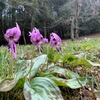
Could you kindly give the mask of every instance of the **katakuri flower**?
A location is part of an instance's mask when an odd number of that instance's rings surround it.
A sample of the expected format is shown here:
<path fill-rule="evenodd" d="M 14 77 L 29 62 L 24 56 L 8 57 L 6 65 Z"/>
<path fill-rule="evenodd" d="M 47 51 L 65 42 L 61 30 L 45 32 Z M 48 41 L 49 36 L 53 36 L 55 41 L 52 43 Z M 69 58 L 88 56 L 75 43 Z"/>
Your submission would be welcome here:
<path fill-rule="evenodd" d="M 47 38 L 43 38 L 43 43 L 48 43 L 48 39 Z"/>
<path fill-rule="evenodd" d="M 56 48 L 57 51 L 61 51 L 61 47 L 60 46 L 61 42 L 61 38 L 55 33 L 52 32 L 50 35 L 50 44 L 51 46 Z"/>
<path fill-rule="evenodd" d="M 39 29 L 38 30 L 35 26 L 32 31 L 33 32 L 29 32 L 30 36 L 29 34 L 30 38 L 30 40 L 32 43 L 33 44 L 37 47 L 40 54 L 42 54 L 42 49 L 41 44 L 49 42 L 48 41 L 48 39 L 44 38 L 43 37 L 40 32 Z"/>
<path fill-rule="evenodd" d="M 16 60 L 17 54 L 16 48 L 16 44 L 15 41 L 16 43 L 19 39 L 21 35 L 21 31 L 19 26 L 17 22 L 16 23 L 16 27 L 15 27 L 8 29 L 4 35 L 4 37 L 8 43 L 8 48 L 11 53 L 12 51 L 12 54 Z"/>

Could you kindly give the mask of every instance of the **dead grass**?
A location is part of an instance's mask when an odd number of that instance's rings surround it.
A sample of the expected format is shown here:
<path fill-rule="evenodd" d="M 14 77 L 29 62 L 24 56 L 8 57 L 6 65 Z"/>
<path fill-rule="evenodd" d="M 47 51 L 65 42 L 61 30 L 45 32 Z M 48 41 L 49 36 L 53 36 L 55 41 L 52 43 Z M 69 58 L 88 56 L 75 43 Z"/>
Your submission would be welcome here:
<path fill-rule="evenodd" d="M 24 97 L 23 93 L 23 89 L 20 88 L 16 90 L 11 90 L 7 92 L 0 92 L 0 100 L 25 100 Z"/>

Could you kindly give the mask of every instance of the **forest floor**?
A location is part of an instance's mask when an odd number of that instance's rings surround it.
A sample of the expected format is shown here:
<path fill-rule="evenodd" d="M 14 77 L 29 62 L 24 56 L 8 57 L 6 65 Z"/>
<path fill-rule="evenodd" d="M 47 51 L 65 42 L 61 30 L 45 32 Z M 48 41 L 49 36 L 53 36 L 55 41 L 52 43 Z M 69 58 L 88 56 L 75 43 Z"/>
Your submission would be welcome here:
<path fill-rule="evenodd" d="M 68 95 L 63 97 L 65 97 L 65 100 L 100 100 L 100 67 L 98 67 L 96 68 L 89 69 L 94 72 L 94 75 L 96 75 L 96 70 L 98 74 L 99 75 L 95 76 L 97 80 L 97 76 L 98 78 L 99 89 L 98 91 L 94 85 L 94 88 L 92 91 L 88 86 L 86 86 L 85 87 L 75 90 L 69 89 L 67 90 L 66 88 L 64 92 L 64 88 L 63 88 L 62 92 L 63 90 L 62 94 L 65 95 L 63 93 L 68 93 Z M 96 33 L 94 34 L 82 36 L 80 36 L 78 40 L 75 40 L 75 42 L 82 41 L 87 40 L 85 41 L 90 41 L 95 40 L 93 41 L 98 40 L 100 41 L 100 33 Z M 98 63 L 100 63 L 100 49 L 99 52 L 97 55 L 98 57 L 99 55 L 98 60 L 99 58 Z M 72 39 L 68 39 L 69 43 L 71 40 Z M 98 48 L 93 48 L 96 49 Z M 95 85 L 97 84 L 93 84 Z"/>
<path fill-rule="evenodd" d="M 60 87 L 62 95 L 63 95 L 64 100 L 100 100 L 100 67 L 96 66 L 98 67 L 91 66 L 89 69 L 89 72 L 87 73 L 90 79 L 89 78 L 90 82 L 91 83 L 89 83 L 84 87 L 82 87 L 78 89 L 72 89 L 68 87 Z M 64 45 L 64 48 L 67 53 L 72 53 L 73 51 L 73 54 L 79 54 L 81 52 L 85 52 L 88 59 L 100 64 L 100 33 L 95 33 L 97 34 L 94 34 L 86 36 L 82 36 L 79 38 L 80 39 L 72 42 L 69 38 L 66 42 L 66 40 L 63 41 L 62 46 Z M 23 91 L 22 93 L 23 89 L 21 88 L 17 90 L 12 90 L 8 92 L 0 93 L 0 100 L 25 100 L 24 98 Z M 84 77 L 86 73 L 84 73 L 85 69 L 80 69 L 80 67 L 75 67 L 71 66 L 70 68 L 69 66 L 69 70 L 74 71 L 72 72 L 76 72 L 80 75 L 83 76 L 84 74 Z M 24 46 L 25 50 L 27 47 L 28 46 Z M 84 68 L 84 66 L 80 66 L 83 68 Z M 31 45 L 30 47 L 33 49 Z M 87 41 L 84 41 L 85 40 Z M 11 99 L 12 98 L 14 99 Z"/>

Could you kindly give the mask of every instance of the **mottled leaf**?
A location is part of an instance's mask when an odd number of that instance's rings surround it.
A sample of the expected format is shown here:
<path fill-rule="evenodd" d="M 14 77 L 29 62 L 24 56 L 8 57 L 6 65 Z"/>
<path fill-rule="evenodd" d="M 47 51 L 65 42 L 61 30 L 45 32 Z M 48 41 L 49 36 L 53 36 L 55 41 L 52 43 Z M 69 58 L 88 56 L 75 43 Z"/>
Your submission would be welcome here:
<path fill-rule="evenodd" d="M 66 82 L 67 84 L 67 79 L 60 78 L 52 75 L 48 76 L 47 77 L 51 79 L 59 86 L 67 86 Z"/>
<path fill-rule="evenodd" d="M 57 66 L 53 66 L 49 68 L 44 72 L 44 74 L 48 74 L 48 76 L 50 72 L 50 75 L 52 71 L 53 75 L 55 73 L 62 75 L 66 77 L 73 78 L 77 77 L 78 79 L 79 75 L 76 73 L 71 71 L 66 69 L 67 68 L 62 68 Z"/>
<path fill-rule="evenodd" d="M 45 64 L 47 57 L 48 56 L 44 54 L 44 55 L 39 56 L 33 59 L 32 62 L 34 63 L 31 70 L 31 76 L 34 76 L 39 70 L 39 66 L 40 68 L 42 64 Z"/>
<path fill-rule="evenodd" d="M 4 79 L 0 84 L 0 91 L 5 92 L 10 90 L 15 86 L 18 81 L 17 79 Z"/>
<path fill-rule="evenodd" d="M 63 100 L 61 93 L 58 87 L 53 81 L 48 78 L 42 77 L 37 77 L 33 79 L 32 79 L 30 83 L 27 79 L 24 85 L 24 95 L 26 100 Z"/>
<path fill-rule="evenodd" d="M 48 77 L 54 81 L 58 86 L 65 86 L 69 87 L 73 89 L 75 89 L 85 86 L 87 82 L 87 79 L 82 77 L 77 78 L 67 79 L 60 78 L 53 76 L 46 76 Z"/>
<path fill-rule="evenodd" d="M 86 85 L 87 81 L 87 79 L 82 77 L 78 78 L 74 78 L 67 80 L 67 84 L 70 88 L 75 89 L 79 88 Z"/>
<path fill-rule="evenodd" d="M 15 78 L 18 79 L 22 78 L 28 75 L 29 72 L 31 67 L 30 68 L 31 64 L 31 60 L 23 60 L 25 61 L 20 61 L 19 64 L 18 62 L 16 66 L 17 70 L 15 73 Z"/>

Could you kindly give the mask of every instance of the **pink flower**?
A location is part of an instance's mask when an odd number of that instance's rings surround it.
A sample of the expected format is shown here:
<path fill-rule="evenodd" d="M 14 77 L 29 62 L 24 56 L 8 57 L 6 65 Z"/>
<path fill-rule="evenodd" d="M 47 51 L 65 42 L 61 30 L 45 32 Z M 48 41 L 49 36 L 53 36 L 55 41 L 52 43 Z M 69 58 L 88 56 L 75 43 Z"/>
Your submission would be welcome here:
<path fill-rule="evenodd" d="M 44 39 L 39 30 L 39 28 L 38 30 L 35 26 L 32 31 L 33 32 L 28 32 L 30 33 L 29 37 L 30 35 L 30 40 L 32 43 L 33 44 L 36 46 L 37 46 L 38 49 L 40 54 L 42 53 L 42 51 L 41 44 L 49 42 L 48 41 L 45 37 Z"/>
<path fill-rule="evenodd" d="M 61 42 L 61 38 L 55 33 L 51 33 L 50 36 L 50 45 L 56 48 L 57 51 L 61 51 L 61 47 L 60 46 Z"/>
<path fill-rule="evenodd" d="M 43 38 L 43 43 L 48 43 L 48 39 L 47 38 Z"/>
<path fill-rule="evenodd" d="M 12 51 L 12 53 L 15 59 L 17 56 L 16 49 L 16 45 L 15 41 L 16 43 L 19 39 L 21 35 L 21 31 L 18 24 L 16 22 L 16 27 L 8 29 L 4 35 L 4 37 L 8 43 L 8 48 L 11 53 Z"/>

